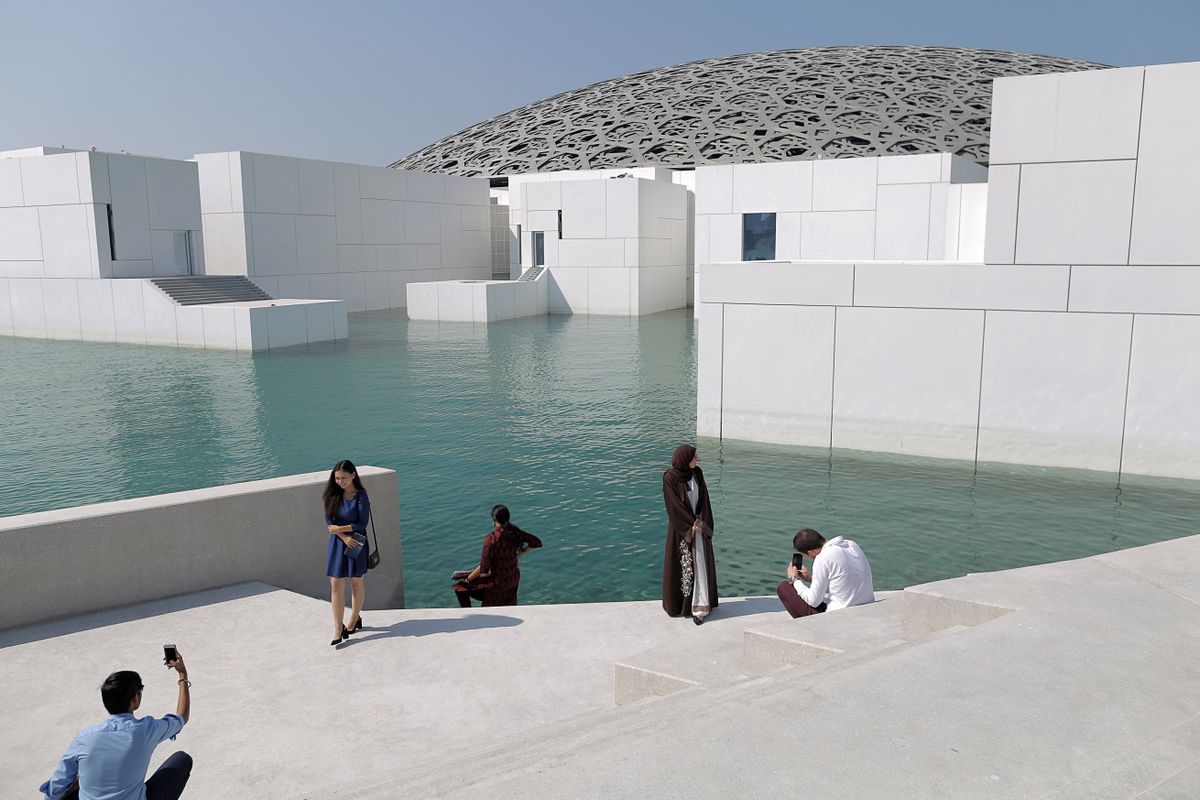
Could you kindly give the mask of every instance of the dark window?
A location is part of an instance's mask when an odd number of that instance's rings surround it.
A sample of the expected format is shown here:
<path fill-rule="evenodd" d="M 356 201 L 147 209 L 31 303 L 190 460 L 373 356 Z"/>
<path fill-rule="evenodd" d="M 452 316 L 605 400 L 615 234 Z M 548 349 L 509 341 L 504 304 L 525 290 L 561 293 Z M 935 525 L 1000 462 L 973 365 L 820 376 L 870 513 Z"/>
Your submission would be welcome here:
<path fill-rule="evenodd" d="M 560 209 L 557 213 L 557 229 L 558 239 L 562 240 L 562 233 L 563 229 L 562 222 L 562 210 Z"/>
<path fill-rule="evenodd" d="M 747 261 L 760 260 L 774 260 L 776 256 L 776 213 L 749 213 L 743 215 L 743 260 Z"/>
<path fill-rule="evenodd" d="M 108 234 L 110 249 L 110 260 L 116 261 L 115 246 L 115 231 L 113 221 L 113 213 L 111 204 L 106 204 L 108 229 Z"/>
<path fill-rule="evenodd" d="M 544 247 L 544 243 L 545 233 L 541 231 L 535 231 L 531 233 L 532 238 L 533 260 L 533 266 L 544 266 L 545 262 Z"/>

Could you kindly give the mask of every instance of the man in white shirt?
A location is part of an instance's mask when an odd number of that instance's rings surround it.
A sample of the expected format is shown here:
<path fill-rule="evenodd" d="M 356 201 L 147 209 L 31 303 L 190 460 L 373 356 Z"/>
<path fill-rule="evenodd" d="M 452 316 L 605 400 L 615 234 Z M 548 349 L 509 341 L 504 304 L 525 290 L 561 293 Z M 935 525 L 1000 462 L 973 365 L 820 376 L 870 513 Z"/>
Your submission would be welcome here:
<path fill-rule="evenodd" d="M 788 566 L 788 580 L 780 583 L 777 589 L 777 595 L 793 618 L 874 602 L 872 570 L 859 544 L 840 536 L 827 540 L 813 529 L 803 529 L 796 534 L 793 540 L 794 550 L 813 559 L 813 569 L 811 575 L 806 567 Z"/>

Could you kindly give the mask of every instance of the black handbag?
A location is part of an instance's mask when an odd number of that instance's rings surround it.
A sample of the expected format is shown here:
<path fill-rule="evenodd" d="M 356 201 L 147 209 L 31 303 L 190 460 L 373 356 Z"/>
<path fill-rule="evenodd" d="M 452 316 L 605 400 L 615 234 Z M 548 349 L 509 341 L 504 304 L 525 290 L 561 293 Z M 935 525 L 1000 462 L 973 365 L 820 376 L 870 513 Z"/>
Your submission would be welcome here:
<path fill-rule="evenodd" d="M 369 522 L 374 540 L 374 546 L 369 553 L 367 563 L 368 570 L 373 569 L 379 566 L 381 559 L 378 547 L 377 537 L 372 515 Z"/>

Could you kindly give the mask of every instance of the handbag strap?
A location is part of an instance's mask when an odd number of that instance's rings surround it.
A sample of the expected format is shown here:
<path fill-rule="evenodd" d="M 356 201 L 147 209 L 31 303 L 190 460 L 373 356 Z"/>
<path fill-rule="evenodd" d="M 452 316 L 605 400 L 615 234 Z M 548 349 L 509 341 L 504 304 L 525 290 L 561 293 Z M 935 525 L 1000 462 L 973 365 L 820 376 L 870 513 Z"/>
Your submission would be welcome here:
<path fill-rule="evenodd" d="M 373 552 L 378 553 L 379 551 L 377 540 L 377 536 L 374 525 L 373 520 L 373 512 L 369 516 L 369 523 L 374 541 L 374 545 Z"/>

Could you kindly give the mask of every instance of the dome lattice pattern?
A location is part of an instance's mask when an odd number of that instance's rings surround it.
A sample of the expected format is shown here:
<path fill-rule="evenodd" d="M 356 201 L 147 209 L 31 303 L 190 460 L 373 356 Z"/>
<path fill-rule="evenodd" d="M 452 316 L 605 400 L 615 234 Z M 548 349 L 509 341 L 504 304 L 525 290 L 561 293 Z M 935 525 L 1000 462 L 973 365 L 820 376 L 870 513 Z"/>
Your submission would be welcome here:
<path fill-rule="evenodd" d="M 565 93 L 499 115 L 432 144 L 391 165 L 398 168 L 476 176 L 495 176 L 530 172 L 653 165 L 677 167 L 786 160 L 950 152 L 987 164 L 992 80 L 998 77 L 1102 68 L 1106 65 L 1064 58 L 990 50 L 910 46 L 855 46 L 764 52 L 699 61 L 617 78 Z"/>

